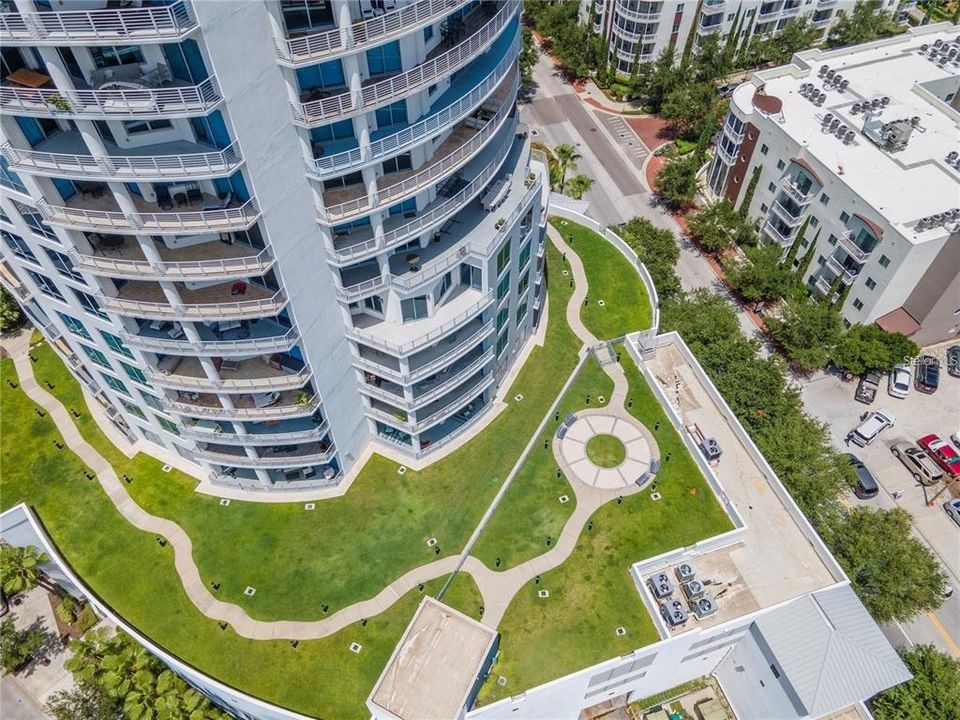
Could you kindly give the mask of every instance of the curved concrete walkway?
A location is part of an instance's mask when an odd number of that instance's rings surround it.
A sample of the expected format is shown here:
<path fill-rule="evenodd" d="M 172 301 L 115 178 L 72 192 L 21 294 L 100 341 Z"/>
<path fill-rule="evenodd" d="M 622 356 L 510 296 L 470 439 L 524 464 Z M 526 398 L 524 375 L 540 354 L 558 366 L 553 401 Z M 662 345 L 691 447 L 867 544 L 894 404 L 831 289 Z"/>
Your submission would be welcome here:
<path fill-rule="evenodd" d="M 175 522 L 149 514 L 134 501 L 108 461 L 84 440 L 65 407 L 37 383 L 29 356 L 29 334 L 22 333 L 17 338 L 4 339 L 4 344 L 14 361 L 21 387 L 29 398 L 49 413 L 68 446 L 95 474 L 99 483 L 120 514 L 137 529 L 164 537 L 173 549 L 176 569 L 189 599 L 203 615 L 215 621 L 229 623 L 241 637 L 259 640 L 279 639 L 306 640 L 326 637 L 361 619 L 375 616 L 385 611 L 402 596 L 427 581 L 455 571 L 458 566 L 474 578 L 484 601 L 484 622 L 495 628 L 520 588 L 538 575 L 558 566 L 571 555 L 583 528 L 597 509 L 617 496 L 632 494 L 642 490 L 637 484 L 615 490 L 597 488 L 578 482 L 571 484 L 577 499 L 576 507 L 550 551 L 503 572 L 493 571 L 475 557 L 449 556 L 411 570 L 391 583 L 374 597 L 343 608 L 329 617 L 314 621 L 264 621 L 251 618 L 241 606 L 218 599 L 208 590 L 192 557 L 192 543 L 188 534 Z M 559 250 L 565 254 L 575 281 L 575 289 L 566 311 L 567 322 L 579 338 L 590 347 L 600 344 L 580 320 L 579 312 L 588 289 L 582 262 L 554 228 L 548 224 L 548 234 Z M 614 383 L 614 390 L 607 407 L 600 412 L 636 422 L 623 408 L 627 393 L 627 380 L 619 363 L 602 366 Z M 554 454 L 562 461 L 555 438 Z"/>

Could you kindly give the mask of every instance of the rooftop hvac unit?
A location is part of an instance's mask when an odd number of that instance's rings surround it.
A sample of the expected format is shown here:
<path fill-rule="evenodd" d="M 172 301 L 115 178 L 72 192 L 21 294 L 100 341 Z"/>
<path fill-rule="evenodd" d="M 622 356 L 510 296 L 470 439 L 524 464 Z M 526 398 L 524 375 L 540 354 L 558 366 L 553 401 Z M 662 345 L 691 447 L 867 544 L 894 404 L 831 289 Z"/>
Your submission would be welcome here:
<path fill-rule="evenodd" d="M 708 462 L 712 463 L 718 460 L 722 454 L 722 450 L 719 444 L 715 438 L 709 437 L 711 438 L 704 438 L 700 445 L 701 450 Z"/>
<path fill-rule="evenodd" d="M 851 144 L 855 137 L 854 131 L 847 131 L 842 139 L 845 144 Z"/>
<path fill-rule="evenodd" d="M 684 594 L 689 600 L 696 600 L 704 595 L 705 587 L 701 581 L 694 579 L 683 584 L 682 586 Z"/>
<path fill-rule="evenodd" d="M 695 569 L 690 563 L 682 563 L 675 568 L 675 571 L 678 581 L 682 583 L 692 580 L 695 576 Z"/>
<path fill-rule="evenodd" d="M 918 220 L 915 226 L 915 231 L 922 231 L 928 228 L 928 218 L 924 217 Z"/>
<path fill-rule="evenodd" d="M 934 42 L 934 47 L 938 48 L 944 44 L 943 40 L 941 39 L 936 39 Z"/>
<path fill-rule="evenodd" d="M 660 610 L 661 614 L 670 627 L 673 628 L 684 624 L 688 620 L 688 615 L 682 604 L 679 600 L 675 600 L 660 604 Z"/>
<path fill-rule="evenodd" d="M 845 133 L 849 131 L 849 128 L 845 125 L 842 124 L 837 128 L 836 133 L 838 137 L 842 137 Z"/>
<path fill-rule="evenodd" d="M 929 44 L 922 44 L 920 47 L 920 52 L 924 53 L 928 50 L 929 46 Z"/>
<path fill-rule="evenodd" d="M 826 72 L 826 78 L 828 81 L 832 80 L 836 73 L 836 71 L 831 69 Z"/>
<path fill-rule="evenodd" d="M 822 124 L 827 125 L 832 121 L 834 120 L 834 116 L 832 112 L 827 112 L 823 117 Z"/>
<path fill-rule="evenodd" d="M 849 80 L 845 79 L 844 79 L 840 82 L 838 87 L 840 91 L 844 91 L 848 88 L 849 84 Z"/>
<path fill-rule="evenodd" d="M 651 590 L 657 599 L 663 599 L 669 597 L 673 591 L 673 586 L 668 576 L 664 573 L 660 573 L 649 580 Z"/>
<path fill-rule="evenodd" d="M 718 610 L 718 606 L 715 600 L 712 596 L 706 595 L 692 602 L 691 607 L 699 620 L 716 614 Z"/>
<path fill-rule="evenodd" d="M 859 103 L 854 103 L 851 109 L 852 114 L 856 114 L 860 112 L 863 106 Z"/>
<path fill-rule="evenodd" d="M 830 123 L 828 128 L 830 132 L 834 132 L 838 128 L 840 124 L 840 120 L 837 118 L 833 118 Z"/>
<path fill-rule="evenodd" d="M 826 99 L 826 94 L 822 92 L 817 95 L 815 102 L 815 105 L 820 106 L 823 104 Z"/>
<path fill-rule="evenodd" d="M 955 162 L 960 155 L 957 151 L 952 151 L 947 154 L 946 159 L 947 163 L 951 163 Z"/>
<path fill-rule="evenodd" d="M 827 73 L 829 69 L 829 66 L 825 65 L 821 65 L 818 72 L 818 77 L 824 77 Z"/>
<path fill-rule="evenodd" d="M 874 108 L 879 108 L 881 103 L 881 101 L 879 97 L 877 98 L 873 98 L 870 102 L 871 107 Z"/>

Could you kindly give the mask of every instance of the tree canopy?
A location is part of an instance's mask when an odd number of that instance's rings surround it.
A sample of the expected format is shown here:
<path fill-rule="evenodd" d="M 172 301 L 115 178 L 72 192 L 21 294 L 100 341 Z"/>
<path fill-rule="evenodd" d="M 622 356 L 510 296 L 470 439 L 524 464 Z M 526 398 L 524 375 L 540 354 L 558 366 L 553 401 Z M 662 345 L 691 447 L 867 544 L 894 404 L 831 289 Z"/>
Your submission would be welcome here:
<path fill-rule="evenodd" d="M 901 657 L 914 677 L 910 681 L 893 687 L 879 694 L 872 702 L 872 711 L 876 720 L 929 720 L 933 718 L 956 720 L 960 717 L 960 662 L 930 645 L 918 645 L 901 652 Z"/>
<path fill-rule="evenodd" d="M 794 364 L 803 370 L 811 370 L 822 367 L 828 362 L 843 331 L 841 319 L 838 311 L 827 302 L 804 298 L 785 303 L 781 318 L 768 318 L 766 324 L 771 334 Z"/>
<path fill-rule="evenodd" d="M 670 230 L 655 227 L 647 218 L 636 217 L 614 229 L 634 251 L 646 267 L 656 288 L 661 303 L 666 299 L 680 294 L 681 288 L 679 279 L 674 269 L 680 256 L 680 249 L 673 234 Z"/>
<path fill-rule="evenodd" d="M 831 357 L 832 362 L 837 366 L 855 375 L 859 375 L 869 370 L 889 370 L 915 356 L 919 353 L 919 347 L 906 336 L 886 331 L 874 324 L 864 325 L 856 323 L 838 341 Z"/>
<path fill-rule="evenodd" d="M 679 209 L 692 203 L 698 188 L 698 183 L 696 175 L 699 165 L 698 158 L 691 154 L 670 161 L 661 169 L 656 178 L 655 183 L 657 194 L 670 209 Z"/>
<path fill-rule="evenodd" d="M 696 139 L 706 130 L 711 136 L 718 127 L 723 110 L 723 104 L 718 97 L 716 88 L 712 82 L 696 82 L 694 83 L 685 83 L 673 89 L 664 99 L 660 108 L 660 116 L 670 121 L 671 127 L 678 136 L 688 139 Z"/>
<path fill-rule="evenodd" d="M 836 19 L 827 36 L 825 44 L 831 48 L 864 43 L 895 32 L 897 27 L 890 13 L 882 9 L 882 0 L 863 0 L 857 2 L 851 12 L 841 8 L 837 13 Z"/>
<path fill-rule="evenodd" d="M 718 254 L 734 245 L 749 246 L 757 244 L 757 234 L 752 222 L 738 213 L 728 199 L 722 199 L 698 209 L 687 217 L 687 224 L 691 235 L 705 251 Z"/>
<path fill-rule="evenodd" d="M 728 283 L 746 300 L 757 302 L 769 302 L 789 295 L 796 286 L 797 279 L 791 268 L 781 264 L 781 248 L 776 245 L 757 246 L 744 249 L 745 259 L 733 259 L 725 265 Z"/>

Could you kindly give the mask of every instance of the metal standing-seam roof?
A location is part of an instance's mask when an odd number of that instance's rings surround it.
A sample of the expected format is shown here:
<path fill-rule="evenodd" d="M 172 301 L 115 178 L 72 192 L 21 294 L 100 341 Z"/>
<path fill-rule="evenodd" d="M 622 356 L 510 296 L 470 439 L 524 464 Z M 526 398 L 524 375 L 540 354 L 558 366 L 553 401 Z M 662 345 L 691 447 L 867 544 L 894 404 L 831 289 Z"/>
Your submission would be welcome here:
<path fill-rule="evenodd" d="M 756 624 L 788 681 L 811 717 L 816 718 L 847 707 L 892 686 L 911 679 L 911 674 L 849 585 L 839 585 L 798 599 L 757 619 Z"/>

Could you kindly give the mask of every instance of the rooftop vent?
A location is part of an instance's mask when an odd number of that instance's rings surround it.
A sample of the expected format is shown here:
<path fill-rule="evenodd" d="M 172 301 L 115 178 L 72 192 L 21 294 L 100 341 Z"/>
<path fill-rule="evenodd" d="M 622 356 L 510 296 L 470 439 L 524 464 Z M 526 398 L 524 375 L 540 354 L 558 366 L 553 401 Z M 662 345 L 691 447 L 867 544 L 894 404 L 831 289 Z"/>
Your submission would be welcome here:
<path fill-rule="evenodd" d="M 689 600 L 695 600 L 703 596 L 705 588 L 703 583 L 699 580 L 693 579 L 683 584 L 682 586 L 684 594 Z"/>
<path fill-rule="evenodd" d="M 846 144 L 851 144 L 855 138 L 855 134 L 852 130 L 848 131 L 844 134 L 843 141 Z"/>
<path fill-rule="evenodd" d="M 823 126 L 828 126 L 831 122 L 836 121 L 832 112 L 829 112 L 824 115 L 822 122 Z M 838 120 L 835 122 L 839 122 Z"/>
<path fill-rule="evenodd" d="M 853 114 L 857 114 L 861 111 L 862 107 L 861 103 L 854 103 L 852 107 L 851 106 L 851 111 Z"/>
<path fill-rule="evenodd" d="M 650 588 L 657 599 L 663 599 L 669 597 L 673 591 L 673 587 L 668 576 L 663 572 L 649 579 Z"/>
<path fill-rule="evenodd" d="M 840 124 L 840 120 L 837 118 L 833 118 L 830 123 L 828 129 L 831 133 L 832 132 L 836 131 Z"/>
<path fill-rule="evenodd" d="M 826 99 L 826 94 L 822 92 L 821 91 L 814 101 L 816 106 L 821 106 L 824 102 Z"/>
<path fill-rule="evenodd" d="M 838 88 L 841 92 L 845 91 L 848 88 L 849 84 L 849 80 L 845 79 L 844 79 L 838 84 Z"/>
<path fill-rule="evenodd" d="M 678 581 L 682 583 L 692 580 L 695 576 L 695 569 L 690 563 L 682 563 L 676 567 L 675 571 Z"/>
<path fill-rule="evenodd" d="M 836 71 L 831 69 L 828 69 L 825 76 L 828 81 L 832 80 L 836 73 Z"/>
<path fill-rule="evenodd" d="M 682 604 L 679 600 L 674 600 L 660 605 L 660 610 L 661 614 L 671 628 L 674 628 L 684 624 L 688 620 L 688 615 Z"/>
<path fill-rule="evenodd" d="M 827 74 L 829 70 L 829 66 L 825 65 L 822 65 L 819 69 L 818 73 L 818 77 L 823 77 Z"/>
<path fill-rule="evenodd" d="M 707 595 L 696 600 L 691 603 L 691 608 L 700 620 L 715 614 L 718 612 L 718 606 L 715 600 L 712 596 Z"/>

